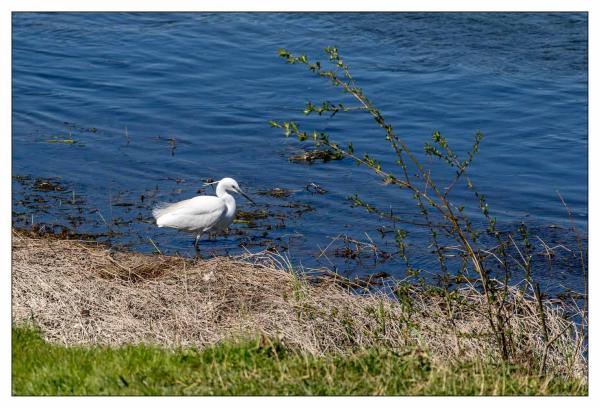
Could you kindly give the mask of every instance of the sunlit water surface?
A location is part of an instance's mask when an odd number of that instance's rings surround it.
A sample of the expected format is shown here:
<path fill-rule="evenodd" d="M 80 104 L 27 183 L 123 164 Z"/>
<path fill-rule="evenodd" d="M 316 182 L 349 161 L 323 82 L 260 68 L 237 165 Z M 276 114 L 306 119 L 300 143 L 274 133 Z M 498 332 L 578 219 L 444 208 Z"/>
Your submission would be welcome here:
<path fill-rule="evenodd" d="M 201 242 L 206 253 L 229 254 L 275 248 L 287 254 L 295 265 L 330 268 L 349 274 L 383 272 L 402 278 L 407 267 L 396 254 L 393 234 L 380 232 L 395 226 L 350 204 L 345 198 L 353 194 L 411 221 L 418 213 L 410 195 L 379 182 L 365 169 L 345 160 L 311 165 L 292 163 L 287 159 L 305 146 L 269 126 L 268 120 L 295 120 L 309 129 L 324 129 L 344 144 L 351 140 L 359 153 L 370 153 L 393 168 L 394 159 L 381 131 L 365 113 L 341 113 L 332 118 L 306 118 L 302 113 L 306 101 L 352 102 L 345 96 L 298 65 L 287 65 L 276 54 L 280 47 L 318 59 L 326 59 L 322 48 L 336 44 L 360 85 L 404 140 L 438 175 L 446 168 L 424 158 L 422 145 L 439 129 L 458 153 L 465 155 L 478 129 L 486 135 L 469 175 L 486 198 L 501 230 L 514 231 L 522 220 L 528 225 L 536 252 L 543 253 L 543 243 L 555 249 L 554 265 L 539 255 L 536 273 L 548 287 L 582 289 L 581 268 L 569 252 L 578 249 L 566 212 L 556 192 L 561 193 L 572 212 L 573 221 L 586 239 L 588 210 L 587 191 L 587 18 L 586 14 L 378 13 L 322 13 L 288 14 L 266 13 L 177 14 L 163 13 L 14 13 L 13 18 L 13 221 L 18 226 L 45 225 L 104 235 L 99 239 L 150 253 L 158 247 L 164 252 L 192 255 L 192 236 L 153 226 L 150 209 L 157 201 L 176 201 L 196 195 L 208 178 L 234 177 L 260 204 L 254 209 L 242 198 L 237 199 L 241 211 L 259 211 L 265 218 L 240 220 L 227 236 Z M 407 224 L 409 250 L 413 265 L 434 274 L 439 268 L 430 251 L 427 231 Z M 457 187 L 452 198 L 458 203 L 475 203 L 471 193 Z M 274 188 L 292 190 L 286 198 L 259 194 Z M 348 239 L 377 245 L 383 252 L 375 254 Z M 350 257 L 355 248 L 363 248 L 361 256 Z M 327 191 L 320 195 L 311 182 Z"/>

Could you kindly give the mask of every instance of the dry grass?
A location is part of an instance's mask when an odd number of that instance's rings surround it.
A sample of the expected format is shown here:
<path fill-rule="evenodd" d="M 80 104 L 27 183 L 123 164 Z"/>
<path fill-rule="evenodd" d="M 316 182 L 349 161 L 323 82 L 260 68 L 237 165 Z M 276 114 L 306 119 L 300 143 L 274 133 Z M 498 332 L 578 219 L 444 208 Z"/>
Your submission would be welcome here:
<path fill-rule="evenodd" d="M 165 346 L 206 346 L 233 337 L 263 336 L 268 339 L 278 338 L 285 346 L 316 355 L 327 353 L 344 353 L 361 348 L 386 347 L 402 351 L 416 349 L 438 362 L 499 359 L 498 347 L 485 319 L 483 297 L 473 289 L 461 290 L 452 302 L 433 293 L 407 288 L 404 303 L 381 295 L 357 296 L 330 280 L 315 284 L 297 276 L 285 263 L 271 257 L 219 258 L 195 261 L 184 258 L 121 252 L 111 253 L 104 247 L 72 241 L 28 236 L 13 230 L 12 290 L 13 320 L 18 325 L 32 322 L 41 328 L 47 340 L 67 344 L 103 344 L 114 345 L 143 342 Z M 560 305 L 545 303 L 546 323 L 551 346 L 546 346 L 535 300 L 521 295 L 516 289 L 511 289 L 506 307 L 510 314 L 514 358 L 537 370 L 545 352 L 547 369 L 553 373 L 584 378 L 587 374 L 586 363 L 575 325 L 563 317 Z"/>

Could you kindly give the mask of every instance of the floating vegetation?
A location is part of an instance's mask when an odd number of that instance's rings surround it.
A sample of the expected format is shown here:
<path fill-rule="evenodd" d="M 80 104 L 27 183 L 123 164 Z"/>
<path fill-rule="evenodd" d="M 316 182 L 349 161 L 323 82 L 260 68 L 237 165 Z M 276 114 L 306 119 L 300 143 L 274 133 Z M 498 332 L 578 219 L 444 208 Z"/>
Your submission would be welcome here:
<path fill-rule="evenodd" d="M 54 191 L 66 191 L 65 187 L 61 185 L 57 178 L 37 178 L 33 184 L 33 189 L 37 191 L 45 192 Z"/>
<path fill-rule="evenodd" d="M 376 264 L 382 263 L 392 258 L 395 254 L 383 250 L 367 235 L 369 241 L 365 242 L 354 239 L 346 235 L 340 234 L 332 239 L 325 249 L 322 249 L 317 259 L 323 257 L 327 258 L 328 254 L 336 257 L 359 262 L 359 263 L 366 259 L 373 259 Z"/>
<path fill-rule="evenodd" d="M 22 184 L 28 184 L 31 180 L 31 176 L 27 175 L 16 175 L 12 177 L 18 182 Z"/>
<path fill-rule="evenodd" d="M 72 145 L 75 144 L 83 145 L 81 142 L 73 137 L 73 133 L 76 132 L 80 134 L 85 133 L 97 133 L 100 131 L 95 127 L 83 127 L 71 122 L 63 122 L 65 126 L 68 130 L 68 134 L 60 134 L 52 135 L 50 139 L 46 140 L 46 142 L 51 143 L 59 143 Z"/>
<path fill-rule="evenodd" d="M 305 186 L 306 190 L 314 194 L 325 194 L 327 191 L 319 185 L 313 182 L 310 183 Z"/>
<path fill-rule="evenodd" d="M 112 224 L 115 226 L 124 225 L 128 225 L 132 224 L 133 221 L 131 220 L 125 220 L 122 218 L 117 218 L 112 220 Z"/>
<path fill-rule="evenodd" d="M 269 190 L 261 191 L 258 192 L 259 195 L 272 196 L 270 197 L 281 198 L 285 198 L 289 196 L 290 196 L 293 191 L 293 190 L 282 188 L 281 188 L 276 187 Z"/>
<path fill-rule="evenodd" d="M 66 218 L 70 224 L 74 227 L 77 227 L 84 224 L 85 223 L 85 219 L 83 216 L 79 215 L 67 215 Z"/>
<path fill-rule="evenodd" d="M 260 210 L 252 211 L 243 211 L 239 210 L 236 215 L 236 219 L 243 220 L 251 220 L 264 219 L 270 216 L 269 211 L 261 209 Z"/>
<path fill-rule="evenodd" d="M 293 202 L 285 204 L 284 204 L 279 207 L 285 208 L 289 208 L 294 209 L 293 214 L 299 217 L 300 216 L 307 212 L 315 211 L 315 207 L 305 203 Z"/>
<path fill-rule="evenodd" d="M 259 220 L 265 219 L 273 215 L 268 210 L 260 209 L 261 210 L 250 211 L 246 211 L 238 210 L 235 218 L 233 223 L 238 224 L 245 224 L 247 227 L 252 228 L 256 227 L 257 225 L 256 221 Z M 270 229 L 268 225 L 266 229 Z"/>
<path fill-rule="evenodd" d="M 79 126 L 75 123 L 69 122 L 63 122 L 64 125 L 69 128 L 70 131 L 75 130 L 79 132 L 93 133 L 97 133 L 99 130 L 95 127 L 85 127 Z"/>
<path fill-rule="evenodd" d="M 334 160 L 341 160 L 344 156 L 339 152 L 333 150 L 327 149 L 316 149 L 312 150 L 306 150 L 301 153 L 289 157 L 289 161 L 294 162 L 301 162 L 312 163 L 318 161 L 326 162 Z"/>
<path fill-rule="evenodd" d="M 288 246 L 283 243 L 281 237 L 273 239 L 267 239 L 263 236 L 259 237 L 251 237 L 243 239 L 240 243 L 238 247 L 247 248 L 257 247 L 264 248 L 266 252 L 283 253 L 288 250 Z"/>
<path fill-rule="evenodd" d="M 31 226 L 29 230 L 20 228 L 16 229 L 20 234 L 33 237 L 51 237 L 61 239 L 74 239 L 88 241 L 96 241 L 101 238 L 113 236 L 118 234 L 113 232 L 105 233 L 85 233 L 77 232 L 66 226 L 58 224 L 53 224 L 39 223 Z"/>
<path fill-rule="evenodd" d="M 46 141 L 49 143 L 57 143 L 70 144 L 74 144 L 78 142 L 77 140 L 73 139 L 50 139 Z"/>

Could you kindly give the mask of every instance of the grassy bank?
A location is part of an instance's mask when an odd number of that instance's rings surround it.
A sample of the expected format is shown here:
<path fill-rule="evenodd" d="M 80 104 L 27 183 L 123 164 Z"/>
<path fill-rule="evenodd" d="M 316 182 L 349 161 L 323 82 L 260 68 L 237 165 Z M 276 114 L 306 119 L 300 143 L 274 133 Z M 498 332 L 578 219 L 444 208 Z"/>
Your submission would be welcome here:
<path fill-rule="evenodd" d="M 262 340 L 234 343 L 228 342 L 199 350 L 191 349 L 167 350 L 155 347 L 140 345 L 119 347 L 68 347 L 48 344 L 33 329 L 17 328 L 13 330 L 13 394 L 18 395 L 554 395 L 587 395 L 587 387 L 584 380 L 537 376 L 524 367 L 491 363 L 481 364 L 468 363 L 440 366 L 433 364 L 426 354 L 415 351 L 406 351 L 400 354 L 382 350 L 370 349 L 343 356 L 315 356 L 287 350 L 276 342 Z"/>
<path fill-rule="evenodd" d="M 37 327 L 48 345 L 17 328 L 13 369 L 15 393 L 298 393 L 378 394 L 415 393 L 492 393 L 586 393 L 587 371 L 583 340 L 577 326 L 567 317 L 559 299 L 545 299 L 543 304 L 512 287 L 503 302 L 508 316 L 510 360 L 503 360 L 497 337 L 485 321 L 485 298 L 477 289 L 468 287 L 453 293 L 451 298 L 436 290 L 405 285 L 396 288 L 397 299 L 375 293 L 359 297 L 336 279 L 310 280 L 294 271 L 283 260 L 266 255 L 195 260 L 178 257 L 113 251 L 96 244 L 13 231 L 12 254 L 12 317 L 15 327 Z M 277 344 L 275 354 L 255 345 L 257 338 L 268 344 Z M 126 382 L 114 382 L 121 374 Z"/>

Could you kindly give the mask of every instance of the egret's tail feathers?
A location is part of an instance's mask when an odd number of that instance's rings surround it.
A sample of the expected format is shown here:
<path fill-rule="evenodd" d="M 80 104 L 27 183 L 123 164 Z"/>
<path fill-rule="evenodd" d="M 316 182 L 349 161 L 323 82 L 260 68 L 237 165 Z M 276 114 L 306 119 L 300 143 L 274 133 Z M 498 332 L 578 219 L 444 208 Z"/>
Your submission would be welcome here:
<path fill-rule="evenodd" d="M 153 208 L 152 213 L 153 217 L 158 221 L 159 218 L 163 215 L 169 212 L 169 208 L 173 205 L 170 203 L 161 202 L 156 205 L 157 206 Z"/>

